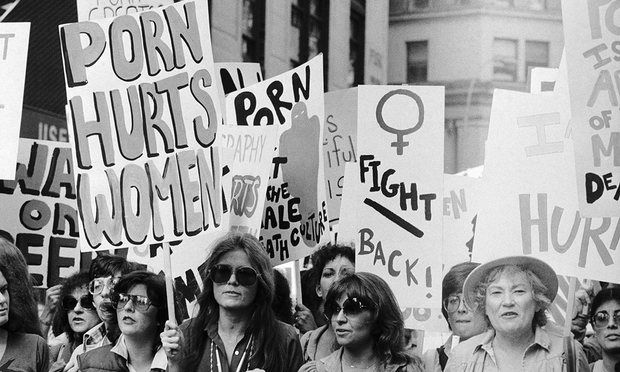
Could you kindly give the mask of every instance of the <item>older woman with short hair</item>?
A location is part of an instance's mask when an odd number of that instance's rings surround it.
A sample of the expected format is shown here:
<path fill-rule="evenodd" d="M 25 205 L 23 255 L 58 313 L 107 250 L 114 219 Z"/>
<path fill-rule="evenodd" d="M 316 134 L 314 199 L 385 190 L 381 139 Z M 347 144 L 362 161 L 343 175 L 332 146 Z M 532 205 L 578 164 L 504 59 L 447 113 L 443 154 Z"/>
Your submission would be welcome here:
<path fill-rule="evenodd" d="M 567 371 L 567 360 L 561 333 L 549 326 L 545 327 L 547 320 L 545 312 L 556 295 L 558 286 L 557 276 L 551 267 L 543 261 L 529 256 L 513 256 L 494 260 L 486 263 L 473 270 L 466 279 L 463 290 L 465 300 L 468 307 L 474 309 L 480 306 L 484 309 L 491 329 L 460 344 L 454 349 L 446 367 L 446 371 L 503 371 L 508 370 L 531 371 Z M 577 371 L 585 371 L 588 367 L 587 361 L 580 344 L 572 340 L 577 358 Z"/>

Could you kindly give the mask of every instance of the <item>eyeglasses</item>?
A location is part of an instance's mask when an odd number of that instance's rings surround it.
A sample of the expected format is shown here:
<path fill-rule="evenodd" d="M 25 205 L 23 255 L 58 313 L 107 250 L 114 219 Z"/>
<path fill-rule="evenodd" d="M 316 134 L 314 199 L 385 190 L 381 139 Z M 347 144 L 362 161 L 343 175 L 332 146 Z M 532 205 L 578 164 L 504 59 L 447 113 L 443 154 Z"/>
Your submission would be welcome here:
<path fill-rule="evenodd" d="M 467 305 L 463 298 L 463 293 L 449 296 L 443 300 L 443 308 L 449 313 L 453 313 L 457 311 L 460 307 L 462 302 L 466 310 L 472 311 L 476 311 L 477 305 L 472 309 Z"/>
<path fill-rule="evenodd" d="M 116 309 L 120 310 L 126 306 L 129 301 L 131 301 L 135 309 L 142 312 L 146 312 L 152 304 L 151 300 L 147 296 L 137 295 L 132 295 L 121 293 L 114 293 L 112 300 L 115 305 Z"/>
<path fill-rule="evenodd" d="M 592 318 L 592 323 L 595 328 L 604 328 L 609 324 L 610 316 L 606 311 L 600 311 L 595 314 Z M 620 327 L 620 310 L 616 310 L 613 314 L 613 319 L 616 326 Z"/>
<path fill-rule="evenodd" d="M 62 307 L 66 312 L 74 310 L 79 301 L 81 307 L 85 309 L 92 309 L 94 308 L 91 295 L 86 295 L 79 298 L 79 300 L 72 296 L 67 296 L 62 299 L 61 304 Z"/>
<path fill-rule="evenodd" d="M 111 292 L 120 279 L 121 278 L 115 277 L 108 277 L 106 278 L 96 278 L 91 281 L 88 286 L 89 292 L 93 295 L 97 295 L 103 292 L 104 288 L 106 288 Z"/>
<path fill-rule="evenodd" d="M 350 297 L 343 302 L 342 307 L 335 302 L 326 303 L 324 310 L 325 314 L 330 318 L 335 315 L 338 315 L 343 310 L 345 317 L 353 316 L 361 314 L 364 310 L 372 310 L 376 307 L 369 304 L 365 304 L 363 300 L 359 299 L 356 297 Z"/>
<path fill-rule="evenodd" d="M 234 272 L 236 280 L 241 286 L 250 286 L 255 284 L 260 275 L 253 268 L 244 266 L 235 268 L 229 265 L 223 264 L 216 265 L 208 271 L 208 276 L 215 284 L 220 284 L 228 282 Z"/>

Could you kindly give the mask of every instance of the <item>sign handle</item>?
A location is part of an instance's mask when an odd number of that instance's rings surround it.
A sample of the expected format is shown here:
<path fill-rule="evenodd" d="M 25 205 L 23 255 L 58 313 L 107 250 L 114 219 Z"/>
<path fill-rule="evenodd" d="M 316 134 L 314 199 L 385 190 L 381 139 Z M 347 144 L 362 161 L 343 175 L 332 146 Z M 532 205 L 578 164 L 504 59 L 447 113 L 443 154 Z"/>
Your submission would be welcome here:
<path fill-rule="evenodd" d="M 563 336 L 571 336 L 572 320 L 573 316 L 573 312 L 575 300 L 575 295 L 577 284 L 577 278 L 572 276 L 569 279 L 569 286 L 567 300 L 567 304 L 565 320 L 564 327 Z"/>
<path fill-rule="evenodd" d="M 294 278 L 296 285 L 296 299 L 299 304 L 303 303 L 302 298 L 303 298 L 302 294 L 302 290 L 300 272 L 300 265 L 299 260 L 295 260 L 294 263 L 294 273 L 293 273 L 295 280 Z"/>
<path fill-rule="evenodd" d="M 163 256 L 164 262 L 164 267 L 166 290 L 166 294 L 168 313 L 168 319 L 176 325 L 175 309 L 174 304 L 175 302 L 173 285 L 172 278 L 171 262 L 170 253 L 170 248 L 168 242 L 163 242 L 162 246 L 164 254 Z"/>

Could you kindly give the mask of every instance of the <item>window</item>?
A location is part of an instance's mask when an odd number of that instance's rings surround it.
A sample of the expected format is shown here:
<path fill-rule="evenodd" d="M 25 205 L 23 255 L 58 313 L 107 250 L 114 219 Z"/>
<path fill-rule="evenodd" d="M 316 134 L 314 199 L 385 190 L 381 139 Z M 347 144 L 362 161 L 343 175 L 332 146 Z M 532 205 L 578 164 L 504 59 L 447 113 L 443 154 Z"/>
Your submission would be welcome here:
<path fill-rule="evenodd" d="M 525 46 L 525 76 L 527 76 L 529 82 L 529 75 L 532 68 L 537 67 L 549 67 L 549 42 L 533 41 L 526 41 Z"/>
<path fill-rule="evenodd" d="M 428 41 L 423 41 L 407 42 L 407 83 L 427 82 L 428 56 Z"/>
<path fill-rule="evenodd" d="M 324 67 L 327 67 L 327 44 L 328 26 L 329 4 L 329 0 L 291 0 L 291 52 L 290 59 L 291 67 L 296 67 L 322 52 L 324 55 Z"/>
<path fill-rule="evenodd" d="M 265 24 L 265 0 L 243 0 L 242 27 L 242 59 L 246 62 L 255 62 L 260 63 L 262 67 L 264 63 L 264 46 Z"/>
<path fill-rule="evenodd" d="M 499 81 L 517 81 L 517 41 L 509 39 L 495 39 L 493 45 L 493 51 L 494 55 L 493 59 L 494 63 L 493 76 L 494 80 Z"/>
<path fill-rule="evenodd" d="M 347 78 L 347 82 L 350 87 L 353 87 L 364 83 L 364 44 L 365 22 L 365 0 L 352 0 L 351 3 L 350 24 L 349 57 L 349 69 Z"/>

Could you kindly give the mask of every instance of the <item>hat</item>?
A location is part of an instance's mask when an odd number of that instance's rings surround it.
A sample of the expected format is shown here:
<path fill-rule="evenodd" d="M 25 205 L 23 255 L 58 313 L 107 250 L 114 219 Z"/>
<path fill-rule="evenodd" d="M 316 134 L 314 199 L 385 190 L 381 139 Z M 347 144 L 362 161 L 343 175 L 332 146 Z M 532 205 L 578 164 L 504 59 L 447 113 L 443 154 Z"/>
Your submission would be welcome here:
<path fill-rule="evenodd" d="M 477 286 L 490 271 L 497 267 L 507 265 L 521 266 L 530 270 L 536 275 L 547 288 L 545 294 L 552 303 L 558 291 L 558 280 L 555 271 L 545 262 L 537 258 L 530 256 L 510 256 L 493 260 L 476 267 L 468 276 L 464 282 L 463 289 L 464 300 L 468 307 L 474 309 L 476 300 L 475 294 L 475 290 Z"/>

